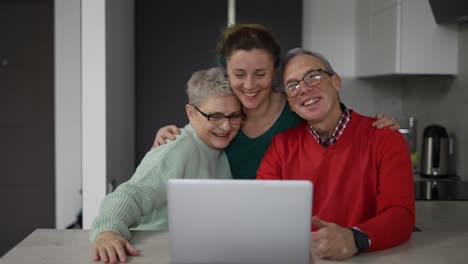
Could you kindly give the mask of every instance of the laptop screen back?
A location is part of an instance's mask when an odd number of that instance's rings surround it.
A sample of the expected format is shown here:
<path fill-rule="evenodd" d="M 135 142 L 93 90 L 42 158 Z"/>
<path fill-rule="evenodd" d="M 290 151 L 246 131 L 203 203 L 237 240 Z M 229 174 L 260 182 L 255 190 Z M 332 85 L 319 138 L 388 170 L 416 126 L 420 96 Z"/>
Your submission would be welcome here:
<path fill-rule="evenodd" d="M 308 181 L 266 181 L 244 180 L 182 180 L 169 180 L 168 191 L 169 231 L 172 263 L 180 264 L 187 263 L 309 263 L 310 249 L 310 229 L 312 206 L 312 183 Z"/>

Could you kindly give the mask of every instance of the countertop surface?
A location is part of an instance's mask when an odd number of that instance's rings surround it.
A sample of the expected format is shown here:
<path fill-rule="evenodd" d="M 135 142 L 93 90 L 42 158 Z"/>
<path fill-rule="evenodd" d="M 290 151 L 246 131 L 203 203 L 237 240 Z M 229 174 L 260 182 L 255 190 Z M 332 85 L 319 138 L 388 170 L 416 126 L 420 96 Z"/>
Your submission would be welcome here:
<path fill-rule="evenodd" d="M 420 228 L 423 232 L 427 231 L 446 232 L 468 232 L 468 201 L 416 201 L 416 227 Z M 466 246 L 468 250 L 468 243 Z"/>
<path fill-rule="evenodd" d="M 352 257 L 339 263 L 467 263 L 468 255 L 468 202 L 426 201 L 416 202 L 416 210 L 417 216 L 416 225 L 423 232 L 414 232 L 410 241 L 389 249 L 366 253 Z M 88 230 L 66 230 L 38 229 L 0 259 L 0 264 L 33 263 L 56 264 L 69 263 L 94 263 L 91 259 L 91 245 L 88 239 Z M 154 264 L 161 263 L 170 264 L 168 233 L 144 231 L 133 231 L 132 243 L 141 251 L 140 256 L 130 258 L 129 263 L 149 263 Z M 322 260 L 314 258 L 312 263 L 335 263 L 337 262 Z"/>

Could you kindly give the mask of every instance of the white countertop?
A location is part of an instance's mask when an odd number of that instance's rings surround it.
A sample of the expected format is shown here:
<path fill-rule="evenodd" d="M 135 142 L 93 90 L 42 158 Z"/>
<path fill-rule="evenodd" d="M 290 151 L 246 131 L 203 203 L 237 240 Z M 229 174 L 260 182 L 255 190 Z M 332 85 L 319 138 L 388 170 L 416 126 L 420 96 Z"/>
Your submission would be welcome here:
<path fill-rule="evenodd" d="M 423 231 L 452 232 L 468 232 L 468 201 L 416 201 L 416 226 Z"/>
<path fill-rule="evenodd" d="M 410 241 L 393 248 L 361 254 L 339 262 L 343 263 L 468 263 L 468 202 L 421 201 L 416 203 L 416 209 L 417 215 L 416 226 L 422 229 L 422 232 L 414 232 Z M 17 246 L 0 259 L 1 264 L 31 263 L 44 264 L 57 264 L 67 263 L 71 264 L 94 263 L 91 259 L 91 244 L 88 239 L 88 230 L 57 230 L 37 229 Z M 137 231 L 133 233 L 132 243 L 142 252 L 140 256 L 131 258 L 129 263 L 162 264 L 170 264 L 168 233 L 163 233 L 144 231 Z M 337 263 L 337 262 L 315 259 L 314 263 Z"/>

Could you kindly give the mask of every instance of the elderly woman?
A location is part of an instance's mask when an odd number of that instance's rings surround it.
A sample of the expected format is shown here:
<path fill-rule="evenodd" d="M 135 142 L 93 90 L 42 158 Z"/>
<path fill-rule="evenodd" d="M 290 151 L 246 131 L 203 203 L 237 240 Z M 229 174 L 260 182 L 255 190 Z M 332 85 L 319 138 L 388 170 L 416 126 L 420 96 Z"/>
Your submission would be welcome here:
<path fill-rule="evenodd" d="M 241 104 L 233 93 L 222 69 L 216 68 L 195 72 L 187 84 L 187 93 L 189 102 L 186 106 L 186 111 L 189 121 L 175 141 L 170 142 L 147 153 L 130 180 L 122 184 L 112 193 L 106 196 L 101 205 L 100 213 L 94 221 L 90 235 L 91 240 L 94 244 L 92 252 L 93 260 L 108 263 L 125 262 L 128 254 L 137 256 L 138 252 L 129 242 L 130 234 L 130 228 L 142 230 L 168 230 L 167 199 L 166 187 L 169 179 L 184 178 L 207 178 L 215 176 L 221 178 L 232 178 L 229 164 L 226 155 L 223 150 L 237 134 L 245 117 L 241 109 Z"/>

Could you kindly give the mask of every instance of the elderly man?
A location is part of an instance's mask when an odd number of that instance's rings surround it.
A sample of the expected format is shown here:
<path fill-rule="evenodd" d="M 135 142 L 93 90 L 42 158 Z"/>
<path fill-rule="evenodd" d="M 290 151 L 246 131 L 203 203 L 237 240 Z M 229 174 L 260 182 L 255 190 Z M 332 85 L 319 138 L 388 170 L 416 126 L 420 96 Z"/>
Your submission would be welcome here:
<path fill-rule="evenodd" d="M 270 146 L 266 153 L 258 170 L 257 179 L 309 180 L 314 183 L 314 191 L 312 227 L 312 249 L 318 257 L 330 259 L 344 259 L 360 252 L 387 248 L 400 244 L 410 238 L 415 221 L 414 196 L 411 161 L 407 144 L 400 133 L 387 128 L 381 129 L 372 128 L 371 124 L 375 119 L 361 115 L 340 103 L 339 94 L 341 87 L 341 77 L 335 72 L 327 60 L 320 54 L 297 48 L 286 53 L 283 65 L 283 84 L 291 109 L 307 121 L 274 137 Z"/>

